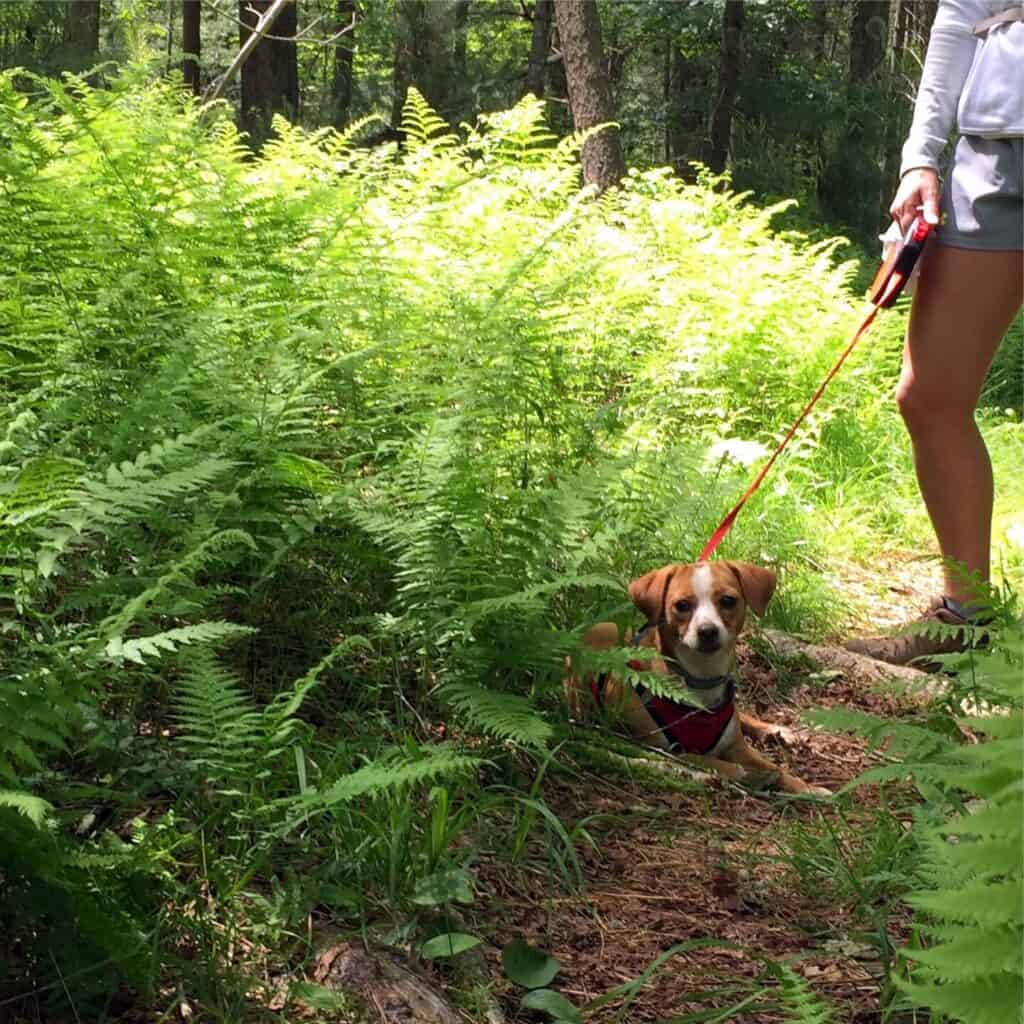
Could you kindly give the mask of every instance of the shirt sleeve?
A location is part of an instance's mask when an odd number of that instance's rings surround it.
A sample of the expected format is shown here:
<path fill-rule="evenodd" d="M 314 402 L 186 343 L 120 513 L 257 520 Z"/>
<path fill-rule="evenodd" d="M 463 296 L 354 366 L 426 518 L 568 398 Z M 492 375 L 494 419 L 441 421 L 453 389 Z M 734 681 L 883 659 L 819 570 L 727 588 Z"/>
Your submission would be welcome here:
<path fill-rule="evenodd" d="M 972 28 L 989 15 L 983 0 L 940 0 L 930 35 L 922 76 L 916 99 L 911 130 L 902 151 L 901 176 L 911 169 L 925 167 L 938 170 L 940 158 L 952 127 L 960 95 L 972 64 L 977 44 Z"/>

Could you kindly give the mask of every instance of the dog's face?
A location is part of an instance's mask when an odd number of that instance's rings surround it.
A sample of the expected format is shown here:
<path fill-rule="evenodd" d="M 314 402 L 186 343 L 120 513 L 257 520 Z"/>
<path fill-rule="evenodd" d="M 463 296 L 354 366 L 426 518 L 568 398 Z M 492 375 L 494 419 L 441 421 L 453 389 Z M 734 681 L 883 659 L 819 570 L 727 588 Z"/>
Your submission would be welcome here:
<path fill-rule="evenodd" d="M 662 652 L 672 657 L 693 675 L 701 677 L 724 675 L 730 670 L 736 640 L 742 628 L 748 606 L 758 615 L 763 613 L 777 584 L 775 574 L 770 570 L 741 562 L 719 561 L 686 565 L 672 564 L 654 570 L 630 584 L 629 596 L 651 623 L 658 624 Z"/>

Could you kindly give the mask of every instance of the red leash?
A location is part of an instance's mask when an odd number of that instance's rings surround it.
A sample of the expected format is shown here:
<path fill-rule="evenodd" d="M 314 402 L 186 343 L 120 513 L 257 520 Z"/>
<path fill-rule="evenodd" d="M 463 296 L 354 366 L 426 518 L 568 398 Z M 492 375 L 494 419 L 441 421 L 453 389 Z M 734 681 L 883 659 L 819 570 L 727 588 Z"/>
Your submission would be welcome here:
<path fill-rule="evenodd" d="M 870 294 L 872 305 L 852 339 L 773 453 L 740 499 L 718 526 L 700 554 L 698 561 L 707 561 L 728 533 L 741 510 L 761 485 L 774 463 L 788 445 L 803 421 L 819 400 L 827 387 L 874 320 L 879 310 L 892 305 L 908 279 L 930 233 L 931 225 L 917 217 L 906 234 L 902 247 L 896 250 L 885 262 L 874 280 Z"/>

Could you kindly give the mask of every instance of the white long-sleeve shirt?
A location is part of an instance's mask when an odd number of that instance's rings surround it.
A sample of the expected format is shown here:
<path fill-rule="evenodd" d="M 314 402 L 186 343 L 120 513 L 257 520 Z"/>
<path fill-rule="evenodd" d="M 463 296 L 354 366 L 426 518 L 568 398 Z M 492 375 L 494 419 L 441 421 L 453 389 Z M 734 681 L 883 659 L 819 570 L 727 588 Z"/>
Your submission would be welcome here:
<path fill-rule="evenodd" d="M 901 175 L 913 168 L 926 167 L 937 169 L 955 117 L 959 133 L 993 138 L 1024 137 L 1024 21 L 1001 22 L 979 37 L 974 34 L 974 26 L 1005 10 L 1022 7 L 1021 0 L 940 0 L 930 38 L 910 132 L 902 152 Z"/>

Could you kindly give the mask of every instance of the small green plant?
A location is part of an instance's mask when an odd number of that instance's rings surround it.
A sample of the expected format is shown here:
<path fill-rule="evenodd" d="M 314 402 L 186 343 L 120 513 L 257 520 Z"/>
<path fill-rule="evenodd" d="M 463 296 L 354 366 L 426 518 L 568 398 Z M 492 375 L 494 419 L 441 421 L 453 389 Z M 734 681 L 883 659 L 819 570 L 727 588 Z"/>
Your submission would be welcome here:
<path fill-rule="evenodd" d="M 581 1024 L 582 1017 L 578 1008 L 561 994 L 548 987 L 559 972 L 561 966 L 553 957 L 517 938 L 506 945 L 502 952 L 502 963 L 505 974 L 512 981 L 528 990 L 521 1000 L 521 1007 L 543 1012 L 558 1024 Z"/>

